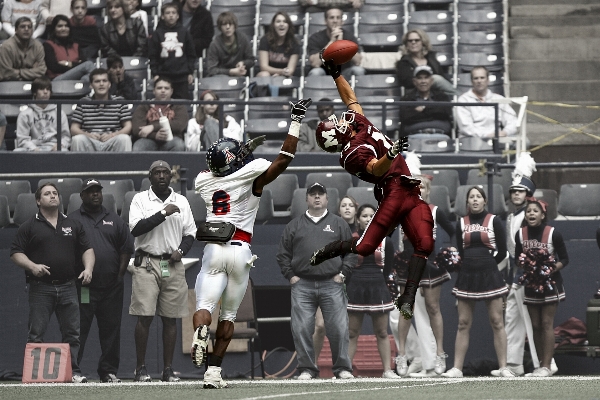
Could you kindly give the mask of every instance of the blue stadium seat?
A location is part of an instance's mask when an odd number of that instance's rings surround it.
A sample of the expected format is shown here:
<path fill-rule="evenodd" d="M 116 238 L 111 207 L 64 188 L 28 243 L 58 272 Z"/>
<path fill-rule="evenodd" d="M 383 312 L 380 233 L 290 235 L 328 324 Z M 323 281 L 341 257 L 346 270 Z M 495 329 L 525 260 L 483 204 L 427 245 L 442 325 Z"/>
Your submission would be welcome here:
<path fill-rule="evenodd" d="M 230 99 L 239 99 L 241 90 L 245 89 L 247 86 L 247 77 L 216 76 L 211 77 L 206 77 L 199 80 L 198 87 L 198 91 L 201 92 L 208 89 L 215 91 L 221 99 L 229 98 Z"/>
<path fill-rule="evenodd" d="M 463 53 L 458 55 L 458 73 L 464 73 L 469 72 L 476 66 L 485 66 L 490 71 L 502 71 L 504 68 L 504 56 L 503 52 L 495 53 L 487 53 L 479 52 L 477 53 Z"/>
<path fill-rule="evenodd" d="M 270 219 L 274 218 L 274 212 L 273 197 L 271 191 L 268 189 L 263 189 L 260 199 L 259 206 L 256 217 L 256 222 L 261 223 L 265 223 Z"/>
<path fill-rule="evenodd" d="M 306 77 L 303 79 L 302 92 L 302 98 L 311 98 L 314 100 L 324 98 L 328 98 L 332 99 L 339 98 L 339 94 L 336 86 L 334 81 L 328 76 L 312 76 L 310 77 Z"/>
<path fill-rule="evenodd" d="M 452 203 L 455 201 L 457 188 L 460 186 L 460 180 L 458 171 L 454 169 L 441 169 L 437 170 L 421 170 L 422 175 L 429 175 L 433 177 L 432 182 L 432 186 L 443 186 L 447 187 L 450 201 Z"/>
<path fill-rule="evenodd" d="M 121 217 L 128 225 L 129 221 L 129 212 L 132 201 L 134 196 L 138 193 L 140 192 L 137 191 L 129 191 L 125 194 L 123 206 L 120 215 Z"/>
<path fill-rule="evenodd" d="M 285 173 L 280 175 L 272 182 L 266 185 L 264 189 L 270 190 L 272 195 L 274 208 L 274 215 L 278 217 L 286 217 L 290 215 L 289 209 L 291 205 L 294 191 L 299 188 L 298 178 L 296 174 L 289 173 Z"/>
<path fill-rule="evenodd" d="M 16 205 L 18 204 L 18 195 L 26 193 L 31 193 L 31 186 L 29 180 L 14 180 L 10 181 L 0 181 L 0 195 L 3 195 L 7 197 L 10 213 L 14 213 Z"/>
<path fill-rule="evenodd" d="M 600 214 L 600 184 L 563 184 L 560 189 L 558 201 L 558 214 L 565 217 L 592 217 L 597 218 Z"/>
<path fill-rule="evenodd" d="M 303 8 L 298 0 L 261 0 L 260 5 L 260 13 L 274 13 L 279 11 L 283 11 L 289 14 L 295 13 L 299 13 L 303 12 Z"/>
<path fill-rule="evenodd" d="M 58 81 L 52 81 L 52 98 L 69 99 L 80 99 L 90 93 L 90 86 L 81 81 L 77 80 L 62 80 Z"/>
<path fill-rule="evenodd" d="M 10 212 L 8 204 L 8 200 L 6 196 L 4 195 L 0 195 L 0 228 L 8 227 L 11 223 Z"/>
<path fill-rule="evenodd" d="M 376 12 L 380 11 L 391 12 L 395 12 L 404 13 L 404 0 L 365 0 L 363 6 L 360 8 L 360 12 L 370 12 L 374 11 Z"/>
<path fill-rule="evenodd" d="M 370 74 L 368 75 L 357 76 L 355 79 L 355 89 L 356 94 L 360 99 L 363 96 L 401 96 L 401 91 L 395 75 L 389 74 Z"/>
<path fill-rule="evenodd" d="M 290 109 L 289 102 L 293 99 L 289 97 L 262 97 L 260 98 L 256 98 L 251 100 L 248 105 L 248 118 L 251 120 L 266 118 L 271 118 L 284 119 L 289 117 L 290 113 Z"/>
<path fill-rule="evenodd" d="M 393 12 L 387 11 L 369 12 L 361 11 L 359 15 L 358 28 L 359 36 L 369 33 L 387 33 L 399 35 L 401 36 L 403 31 L 403 21 L 404 23 L 403 13 L 399 12 Z"/>

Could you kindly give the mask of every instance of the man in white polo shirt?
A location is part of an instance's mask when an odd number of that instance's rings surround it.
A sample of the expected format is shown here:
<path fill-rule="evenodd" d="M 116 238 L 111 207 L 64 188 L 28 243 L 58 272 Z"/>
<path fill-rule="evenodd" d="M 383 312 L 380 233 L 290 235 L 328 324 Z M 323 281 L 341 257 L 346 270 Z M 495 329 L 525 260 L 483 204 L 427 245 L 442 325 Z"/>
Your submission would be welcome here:
<path fill-rule="evenodd" d="M 188 316 L 187 297 L 188 286 L 185 279 L 185 271 L 181 259 L 192 247 L 196 232 L 196 227 L 189 203 L 185 196 L 178 194 L 170 188 L 171 168 L 167 162 L 158 160 L 153 162 L 149 170 L 150 188 L 135 195 L 130 206 L 129 225 L 135 240 L 135 266 L 132 278 L 132 297 L 129 311 L 130 315 L 138 316 L 135 332 L 136 353 L 137 361 L 134 380 L 140 382 L 151 382 L 145 366 L 145 357 L 150 325 L 155 314 L 161 316 L 163 327 L 163 354 L 164 368 L 161 380 L 174 383 L 180 379 L 175 376 L 171 367 L 177 334 L 176 318 Z"/>

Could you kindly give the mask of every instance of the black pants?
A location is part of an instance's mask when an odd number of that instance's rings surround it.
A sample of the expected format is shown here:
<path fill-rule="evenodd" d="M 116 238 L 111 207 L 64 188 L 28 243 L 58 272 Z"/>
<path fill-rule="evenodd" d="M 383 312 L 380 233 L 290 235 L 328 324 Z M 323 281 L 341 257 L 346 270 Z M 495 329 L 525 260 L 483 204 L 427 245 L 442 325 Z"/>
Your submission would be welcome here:
<path fill-rule="evenodd" d="M 119 367 L 120 355 L 120 333 L 122 314 L 124 291 L 124 285 L 122 280 L 113 286 L 104 290 L 90 289 L 90 302 L 87 304 L 80 304 L 80 347 L 78 355 L 78 363 L 80 364 L 83 357 L 85 346 L 92 323 L 95 315 L 99 333 L 101 352 L 97 372 L 100 378 L 112 373 L 116 375 Z"/>
<path fill-rule="evenodd" d="M 175 99 L 184 99 L 191 100 L 190 92 L 189 91 L 189 85 L 186 77 L 185 81 L 172 82 L 173 93 L 172 98 Z"/>

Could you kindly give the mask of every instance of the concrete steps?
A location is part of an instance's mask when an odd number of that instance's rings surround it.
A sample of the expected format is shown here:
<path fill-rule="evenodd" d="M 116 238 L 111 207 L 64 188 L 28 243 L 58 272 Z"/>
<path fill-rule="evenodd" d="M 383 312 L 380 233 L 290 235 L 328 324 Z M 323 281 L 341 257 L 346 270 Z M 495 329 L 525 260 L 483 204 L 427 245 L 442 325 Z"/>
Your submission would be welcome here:
<path fill-rule="evenodd" d="M 550 6 L 554 7 L 556 5 L 564 5 L 566 0 L 509 0 L 509 6 L 511 9 L 516 6 L 530 6 L 535 5 Z M 598 5 L 598 0 L 574 0 L 578 4 L 582 5 L 585 4 L 594 5 Z"/>
<path fill-rule="evenodd" d="M 541 4 L 515 5 L 510 7 L 510 14 L 511 18 L 520 16 L 529 17 L 554 17 L 558 16 L 573 17 L 586 17 L 600 14 L 600 4 L 597 3 L 593 4 L 582 4 L 578 3 L 572 4 L 555 4 L 550 7 L 546 4 Z"/>
<path fill-rule="evenodd" d="M 569 124 L 586 123 L 591 123 L 600 117 L 600 109 L 594 107 L 598 106 L 598 102 L 584 102 L 570 101 L 568 102 L 559 102 L 562 104 L 566 104 L 570 106 L 577 106 L 579 107 L 556 106 L 548 104 L 549 105 L 536 105 L 528 104 L 527 109 L 536 113 L 553 119 L 559 122 Z M 598 131 L 598 128 L 594 127 L 594 131 Z M 538 117 L 532 117 L 534 120 Z M 598 126 L 600 129 L 600 122 Z"/>
<path fill-rule="evenodd" d="M 534 38 L 519 38 L 511 39 L 509 45 L 509 56 L 510 60 L 538 60 L 551 63 L 568 60 L 572 61 L 589 60 L 600 60 L 600 36 L 587 38 L 584 40 L 575 40 L 572 38 L 554 38 L 550 39 Z"/>
<path fill-rule="evenodd" d="M 589 38 L 600 37 L 600 25 L 568 26 L 554 26 L 550 25 L 546 26 L 530 26 L 511 26 L 509 30 L 510 36 L 512 38 L 563 38 L 567 37 L 574 38 L 582 38 L 587 39 Z"/>
<path fill-rule="evenodd" d="M 530 100 L 541 101 L 560 101 L 564 102 L 579 101 L 593 101 L 598 99 L 600 91 L 600 80 L 591 80 L 583 81 L 579 80 L 565 81 L 553 81 L 511 81 L 511 96 L 521 96 L 528 95 Z"/>
<path fill-rule="evenodd" d="M 549 123 L 541 122 L 536 118 L 532 116 L 528 116 L 527 130 L 527 134 L 530 144 L 530 148 L 546 143 L 563 135 L 569 133 L 569 128 L 575 128 L 579 129 L 583 128 L 586 124 L 574 124 L 554 125 Z M 584 145 L 592 147 L 591 151 L 597 152 L 600 141 L 586 135 L 579 133 L 572 133 L 553 145 L 561 146 L 568 145 Z M 600 130 L 593 126 L 582 129 L 586 132 L 597 135 L 600 135 Z"/>
<path fill-rule="evenodd" d="M 596 60 L 557 61 L 550 62 L 541 62 L 537 60 L 515 60 L 511 58 L 510 67 L 510 77 L 511 81 L 544 81 L 569 80 L 573 78 L 584 80 L 596 80 L 600 71 L 600 59 Z"/>

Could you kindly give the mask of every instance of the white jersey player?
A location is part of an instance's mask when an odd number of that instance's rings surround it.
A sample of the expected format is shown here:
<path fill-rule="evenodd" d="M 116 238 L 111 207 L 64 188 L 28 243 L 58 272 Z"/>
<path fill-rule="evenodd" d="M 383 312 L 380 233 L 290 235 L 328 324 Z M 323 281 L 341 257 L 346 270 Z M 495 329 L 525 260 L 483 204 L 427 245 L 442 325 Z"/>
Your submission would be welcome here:
<path fill-rule="evenodd" d="M 195 180 L 195 188 L 207 204 L 207 223 L 229 223 L 235 227 L 235 232 L 229 241 L 221 242 L 222 238 L 208 238 L 204 251 L 201 270 L 198 275 L 195 288 L 196 294 L 196 311 L 193 317 L 194 333 L 191 352 L 193 361 L 196 366 L 202 366 L 205 361 L 209 337 L 208 328 L 212 321 L 211 315 L 220 299 L 221 305 L 214 347 L 204 378 L 204 388 L 222 388 L 227 386 L 221 376 L 221 364 L 234 330 L 234 321 L 248 284 L 249 271 L 257 257 L 251 254 L 250 243 L 261 194 L 265 185 L 271 182 L 285 170 L 294 157 L 298 140 L 300 124 L 311 102 L 310 98 L 291 104 L 291 122 L 289 131 L 279 155 L 272 163 L 264 159 L 254 159 L 252 151 L 264 141 L 264 136 L 252 140 L 243 145 L 235 139 L 223 138 L 213 144 L 208 150 L 206 156 L 210 171 L 201 172 Z"/>

